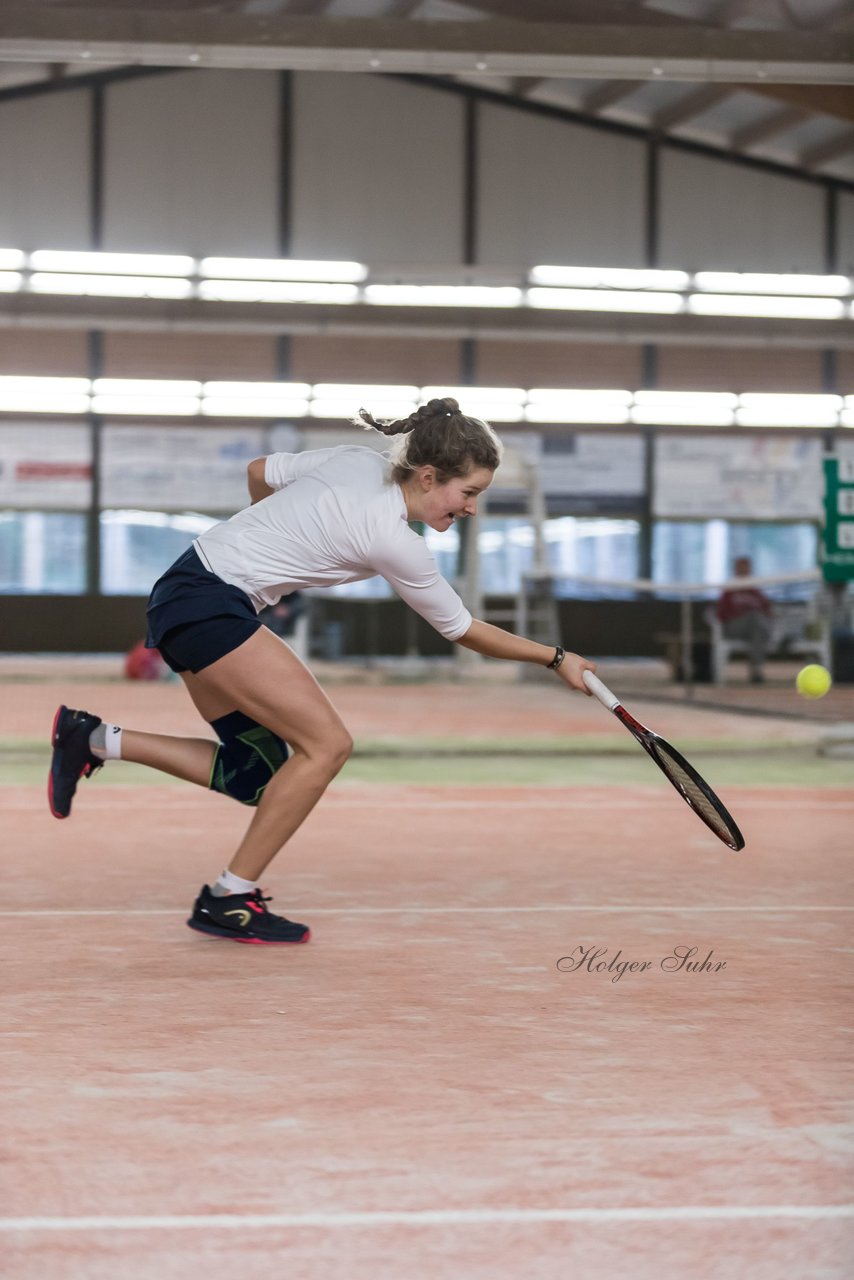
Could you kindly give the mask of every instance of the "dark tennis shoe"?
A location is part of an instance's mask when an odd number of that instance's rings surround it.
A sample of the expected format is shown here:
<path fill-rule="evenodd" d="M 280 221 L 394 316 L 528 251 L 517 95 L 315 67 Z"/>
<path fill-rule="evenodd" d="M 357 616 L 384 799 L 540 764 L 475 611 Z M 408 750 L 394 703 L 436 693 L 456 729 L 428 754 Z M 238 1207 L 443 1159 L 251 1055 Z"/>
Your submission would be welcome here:
<path fill-rule="evenodd" d="M 94 729 L 102 723 L 101 719 L 84 711 L 71 709 L 61 704 L 56 713 L 51 736 L 52 755 L 48 786 L 48 798 L 52 815 L 61 819 L 69 816 L 78 781 L 82 777 L 88 777 L 103 765 L 103 761 L 92 753 L 89 746 L 89 736 Z"/>
<path fill-rule="evenodd" d="M 264 897 L 260 888 L 246 894 L 231 894 L 220 897 L 214 896 L 205 884 L 194 904 L 192 916 L 187 920 L 188 926 L 206 934 L 239 942 L 260 945 L 306 943 L 311 937 L 309 927 L 272 914 L 265 905 L 271 898 Z"/>

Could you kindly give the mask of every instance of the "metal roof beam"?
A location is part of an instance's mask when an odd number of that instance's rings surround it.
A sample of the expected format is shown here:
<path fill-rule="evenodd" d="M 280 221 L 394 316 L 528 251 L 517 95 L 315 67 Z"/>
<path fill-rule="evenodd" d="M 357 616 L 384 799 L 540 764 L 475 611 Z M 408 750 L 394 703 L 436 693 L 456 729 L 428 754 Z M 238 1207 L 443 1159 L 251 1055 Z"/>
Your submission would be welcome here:
<path fill-rule="evenodd" d="M 628 96 L 648 81 L 617 80 L 619 81 L 607 81 L 593 90 L 584 97 L 580 105 L 582 110 L 595 114 L 602 112 Z"/>
<path fill-rule="evenodd" d="M 786 105 L 801 108 L 806 112 L 823 114 L 843 120 L 854 122 L 854 96 L 850 88 L 836 85 L 811 86 L 788 84 L 771 86 L 757 90 L 766 96 Z M 754 85 L 742 85 L 737 87 L 750 91 L 754 90 Z"/>
<path fill-rule="evenodd" d="M 848 130 L 836 137 L 803 152 L 800 157 L 800 163 L 806 168 L 812 170 L 820 168 L 831 161 L 854 151 L 854 130 Z"/>
<path fill-rule="evenodd" d="M 387 19 L 408 19 L 420 6 L 423 0 L 394 0 L 385 11 L 383 16 Z"/>
<path fill-rule="evenodd" d="M 738 130 L 731 135 L 730 141 L 733 148 L 739 151 L 747 151 L 765 141 L 795 127 L 808 117 L 808 113 L 798 106 L 789 106 L 775 112 L 764 119 Z"/>
<path fill-rule="evenodd" d="M 431 22 L 399 19 L 345 19 L 166 10 L 120 10 L 4 9 L 0 9 L 0 60 L 48 62 L 79 61 L 83 56 L 94 66 L 104 62 L 142 65 L 464 74 L 476 70 L 511 76 L 557 76 L 641 80 L 654 76 L 676 81 L 854 84 L 854 37 L 846 33 L 723 30 L 701 27 L 586 25 L 505 20 Z"/>
<path fill-rule="evenodd" d="M 525 97 L 529 95 L 544 83 L 547 83 L 549 77 L 515 77 L 511 83 L 510 90 L 513 95 L 519 97 Z"/>
<path fill-rule="evenodd" d="M 717 105 L 731 95 L 734 89 L 728 85 L 705 85 L 686 95 L 654 115 L 651 121 L 651 129 L 660 132 L 664 132 L 701 114 Z"/>
<path fill-rule="evenodd" d="M 646 26 L 661 26 L 683 21 L 664 11 L 652 10 L 621 0 L 524 0 L 524 22 L 611 24 Z M 472 7 L 498 18 L 520 19 L 520 0 L 473 0 Z"/>

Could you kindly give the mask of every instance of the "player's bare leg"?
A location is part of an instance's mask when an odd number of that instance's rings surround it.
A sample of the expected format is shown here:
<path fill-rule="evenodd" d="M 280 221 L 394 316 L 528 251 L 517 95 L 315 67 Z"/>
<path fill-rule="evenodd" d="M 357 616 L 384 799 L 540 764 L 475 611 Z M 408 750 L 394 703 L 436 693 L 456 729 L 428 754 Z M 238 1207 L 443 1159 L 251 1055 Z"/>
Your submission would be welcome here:
<path fill-rule="evenodd" d="M 310 939 L 309 927 L 269 913 L 257 880 L 277 852 L 303 822 L 350 754 L 352 741 L 328 699 L 310 673 L 282 641 L 263 628 L 242 645 L 196 675 L 184 675 L 185 682 L 201 715 L 212 721 L 239 715 L 257 726 L 264 726 L 289 746 L 291 754 L 266 783 L 249 827 L 230 863 L 213 887 L 203 886 L 187 924 L 202 933 L 230 940 L 265 944 L 301 943 Z"/>
<path fill-rule="evenodd" d="M 121 760 L 141 764 L 204 787 L 208 787 L 217 746 L 213 740 L 163 735 L 124 729 L 122 733 Z"/>
<path fill-rule="evenodd" d="M 263 627 L 243 644 L 196 675 L 184 674 L 184 681 L 200 713 L 210 721 L 237 709 L 286 740 L 293 754 L 268 783 L 246 833 L 227 869 L 245 880 L 256 881 L 278 851 L 301 825 L 352 752 L 352 739 L 325 693 L 305 666 L 280 639 Z"/>

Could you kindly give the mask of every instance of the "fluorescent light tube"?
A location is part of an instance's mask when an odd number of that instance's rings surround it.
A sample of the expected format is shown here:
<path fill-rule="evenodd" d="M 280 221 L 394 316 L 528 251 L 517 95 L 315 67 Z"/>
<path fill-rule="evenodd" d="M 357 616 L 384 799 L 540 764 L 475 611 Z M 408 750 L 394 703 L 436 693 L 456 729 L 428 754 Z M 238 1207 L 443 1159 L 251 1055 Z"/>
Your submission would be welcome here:
<path fill-rule="evenodd" d="M 676 270 L 582 267 L 572 267 L 541 265 L 533 268 L 528 275 L 531 284 L 545 286 L 595 288 L 681 290 L 688 287 L 690 279 L 688 272 Z"/>
<path fill-rule="evenodd" d="M 702 271 L 695 274 L 694 281 L 696 289 L 726 293 L 801 295 L 845 295 L 852 292 L 852 283 L 847 277 L 840 275 L 816 275 L 722 272 Z"/>
<path fill-rule="evenodd" d="M 93 273 L 106 273 L 116 275 L 167 276 L 187 276 L 193 273 L 195 261 L 191 256 L 175 255 L 37 250 L 30 255 L 29 261 L 32 271 L 88 274 Z"/>
<path fill-rule="evenodd" d="M 525 420 L 532 423 L 553 423 L 612 424 L 618 425 L 629 422 L 629 409 L 614 404 L 608 405 L 591 402 L 580 401 L 562 406 L 556 402 L 552 405 L 528 405 L 525 410 Z"/>
<path fill-rule="evenodd" d="M 583 399 L 595 403 L 604 403 L 613 402 L 627 408 L 633 399 L 633 392 L 624 389 L 552 388 L 533 388 L 526 392 L 529 404 L 550 404 L 555 401 L 573 403 Z"/>
<path fill-rule="evenodd" d="M 88 394 L 91 386 L 89 379 L 81 377 L 62 377 L 19 375 L 1 375 L 0 380 L 0 394 L 6 393 L 42 395 Z"/>
<path fill-rule="evenodd" d="M 321 418 L 349 419 L 354 416 L 353 399 L 338 399 L 316 398 L 310 402 L 310 416 Z M 396 420 L 408 417 L 415 409 L 415 402 L 404 400 L 399 401 L 375 399 L 370 406 L 370 411 L 375 417 L 392 420 Z"/>
<path fill-rule="evenodd" d="M 519 306 L 522 300 L 522 290 L 512 286 L 429 285 L 377 285 L 367 285 L 364 290 L 365 302 L 374 305 L 442 307 L 484 307 L 507 308 Z"/>
<path fill-rule="evenodd" d="M 419 394 L 418 387 L 402 385 L 355 384 L 314 384 L 312 391 L 314 397 L 320 399 L 348 400 L 358 408 L 364 407 L 372 411 L 372 401 L 381 399 L 397 402 L 410 401 L 416 402 Z"/>
<path fill-rule="evenodd" d="M 70 414 L 86 414 L 90 407 L 90 399 L 88 395 L 64 393 L 57 394 L 32 392 L 28 393 L 0 390 L 0 412 Z"/>
<path fill-rule="evenodd" d="M 199 398 L 191 397 L 108 395 L 92 395 L 92 411 L 103 416 L 123 415 L 160 416 L 195 416 L 201 411 Z"/>
<path fill-rule="evenodd" d="M 193 287 L 191 281 L 179 278 L 134 276 L 84 275 L 38 272 L 30 276 L 29 287 L 33 292 L 77 296 L 145 297 L 177 299 L 190 297 Z"/>
<path fill-rule="evenodd" d="M 837 424 L 844 403 L 840 396 L 826 395 L 745 393 L 740 396 L 736 417 L 739 424 L 744 426 L 789 425 L 809 427 L 831 427 Z"/>
<path fill-rule="evenodd" d="M 217 279 L 201 281 L 198 286 L 198 296 L 204 300 L 232 302 L 237 301 L 269 303 L 322 304 L 352 304 L 358 301 L 359 291 L 355 285 L 340 283 L 292 283 L 273 281 L 230 280 Z"/>
<path fill-rule="evenodd" d="M 93 394 L 101 396 L 108 395 L 143 397 L 197 397 L 201 394 L 202 382 L 191 380 L 124 379 L 118 378 L 98 378 L 92 384 Z"/>
<path fill-rule="evenodd" d="M 293 399 L 304 399 L 309 396 L 311 389 L 309 384 L 298 382 L 247 382 L 225 381 L 207 381 L 202 386 L 202 392 L 205 397 L 238 399 L 237 398 L 274 400 L 278 398 Z"/>
<path fill-rule="evenodd" d="M 845 304 L 841 299 L 816 297 L 750 296 L 711 294 L 691 294 L 687 300 L 688 311 L 693 314 L 802 319 L 839 319 L 845 316 Z"/>
<path fill-rule="evenodd" d="M 632 394 L 629 390 L 615 389 L 562 389 L 534 388 L 529 391 L 525 417 L 529 422 L 584 422 L 606 424 L 619 424 L 628 422 Z"/>
<path fill-rule="evenodd" d="M 367 276 L 367 267 L 359 262 L 285 259 L 267 259 L 208 257 L 201 260 L 199 274 L 206 277 L 222 277 L 246 281 L 252 280 L 275 281 L 325 281 L 337 283 L 360 282 Z"/>
<path fill-rule="evenodd" d="M 16 292 L 21 288 L 23 281 L 23 277 L 20 273 L 9 271 L 0 271 L 0 292 Z"/>
<path fill-rule="evenodd" d="M 442 386 L 425 386 L 420 389 L 420 394 L 425 404 L 431 399 L 442 399 L 449 396 L 460 402 L 473 396 L 495 403 L 507 402 L 517 403 L 525 399 L 527 393 L 524 389 L 512 387 L 497 387 L 463 386 L 454 387 Z"/>
<path fill-rule="evenodd" d="M 271 397 L 249 396 L 230 397 L 226 396 L 206 396 L 201 403 L 201 411 L 203 415 L 239 418 L 249 417 L 290 418 L 307 416 L 309 409 L 308 399 L 293 397 Z"/>
<path fill-rule="evenodd" d="M 25 265 L 25 255 L 22 250 L 12 249 L 0 249 L 0 270 L 7 271 L 17 271 Z"/>
<path fill-rule="evenodd" d="M 734 422 L 734 413 L 738 403 L 738 397 L 732 393 L 637 391 L 635 395 L 631 415 L 631 421 L 638 424 L 711 425 L 731 426 Z"/>
<path fill-rule="evenodd" d="M 815 393 L 755 393 L 742 393 L 738 398 L 740 407 L 760 410 L 765 409 L 776 410 L 787 406 L 798 411 L 822 411 L 830 409 L 837 412 L 843 405 L 843 398 L 837 394 Z"/>
<path fill-rule="evenodd" d="M 517 423 L 524 421 L 524 410 L 522 401 L 498 401 L 480 400 L 474 397 L 469 404 L 463 406 L 462 411 L 490 423 L 506 422 Z"/>
<path fill-rule="evenodd" d="M 636 292 L 600 290 L 541 288 L 529 288 L 527 292 L 527 303 L 533 307 L 549 309 L 563 309 L 589 311 L 628 312 L 674 314 L 683 309 L 684 299 L 680 294 L 661 292 Z"/>

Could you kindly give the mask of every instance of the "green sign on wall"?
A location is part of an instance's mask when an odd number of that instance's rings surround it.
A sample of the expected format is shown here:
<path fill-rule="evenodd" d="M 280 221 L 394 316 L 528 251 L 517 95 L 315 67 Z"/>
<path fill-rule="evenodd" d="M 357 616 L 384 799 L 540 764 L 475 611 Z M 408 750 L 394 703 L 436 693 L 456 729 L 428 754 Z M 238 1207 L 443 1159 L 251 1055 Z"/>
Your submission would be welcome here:
<path fill-rule="evenodd" d="M 854 579 L 854 458 L 838 458 L 834 456 L 826 456 L 823 463 L 825 484 L 824 505 L 825 518 L 821 551 L 821 563 L 824 579 L 828 582 L 847 582 Z"/>

